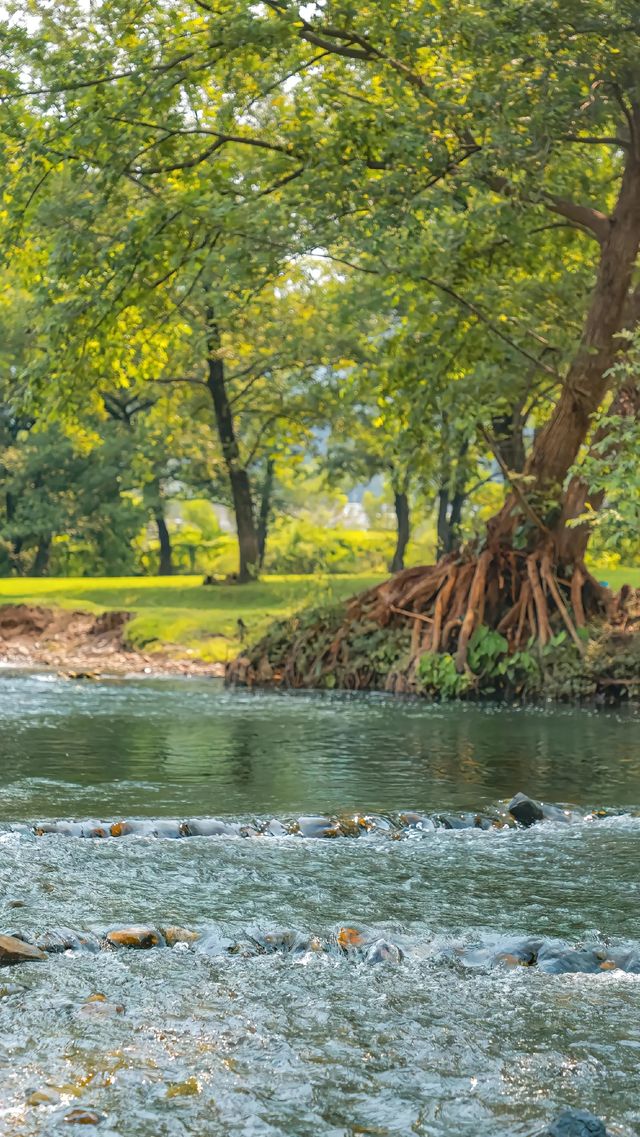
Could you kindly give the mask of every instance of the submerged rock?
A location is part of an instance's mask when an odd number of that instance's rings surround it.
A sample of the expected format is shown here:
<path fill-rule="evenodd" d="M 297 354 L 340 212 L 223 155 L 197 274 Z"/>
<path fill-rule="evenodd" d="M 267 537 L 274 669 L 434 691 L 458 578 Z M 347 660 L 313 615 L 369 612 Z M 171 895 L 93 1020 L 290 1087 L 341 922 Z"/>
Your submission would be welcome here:
<path fill-rule="evenodd" d="M 552 974 L 573 973 L 596 973 L 605 958 L 601 950 L 587 947 L 574 949 L 561 946 L 545 945 L 538 952 L 537 963 L 539 970 Z"/>
<path fill-rule="evenodd" d="M 607 1132 L 604 1123 L 597 1117 L 588 1111 L 570 1108 L 561 1113 L 546 1129 L 544 1137 L 607 1137 Z"/>
<path fill-rule="evenodd" d="M 67 1123 L 91 1125 L 98 1125 L 105 1119 L 105 1115 L 93 1110 L 80 1107 L 76 1107 L 63 1116 L 63 1121 Z"/>
<path fill-rule="evenodd" d="M 437 815 L 435 819 L 437 825 L 442 828 L 452 830 L 477 828 L 488 829 L 492 827 L 490 820 L 478 814 L 466 813 L 460 813 L 458 814 L 445 814 Z"/>
<path fill-rule="evenodd" d="M 94 993 L 87 998 L 77 1011 L 79 1015 L 84 1018 L 95 1019 L 112 1018 L 125 1013 L 125 1009 L 124 1005 L 110 1002 L 103 993 Z"/>
<path fill-rule="evenodd" d="M 33 961 L 42 961 L 47 958 L 45 953 L 36 946 L 12 935 L 0 934 L 0 965 L 10 965 Z"/>
<path fill-rule="evenodd" d="M 84 951 L 96 952 L 100 950 L 100 944 L 98 938 L 87 932 L 78 932 L 74 930 L 62 927 L 45 931 L 36 938 L 36 946 L 46 953 L 51 954 L 61 953 L 69 950 L 76 951 Z"/>
<path fill-rule="evenodd" d="M 514 797 L 508 805 L 508 810 L 518 823 L 525 827 L 529 827 L 538 822 L 543 820 L 544 814 L 541 804 L 523 793 L 519 791 Z"/>
<path fill-rule="evenodd" d="M 436 824 L 432 818 L 424 814 L 412 811 L 403 812 L 399 817 L 399 821 L 401 826 L 406 829 L 412 829 L 423 831 L 431 831 L 436 828 Z"/>
<path fill-rule="evenodd" d="M 159 946 L 165 946 L 165 942 L 160 932 L 153 928 L 146 926 L 133 925 L 128 927 L 112 929 L 106 933 L 106 941 L 113 946 L 147 950 Z"/>
<path fill-rule="evenodd" d="M 365 956 L 365 961 L 369 964 L 375 964 L 386 962 L 401 963 L 404 957 L 404 954 L 398 945 L 383 939 L 379 939 L 372 944 L 368 949 Z"/>

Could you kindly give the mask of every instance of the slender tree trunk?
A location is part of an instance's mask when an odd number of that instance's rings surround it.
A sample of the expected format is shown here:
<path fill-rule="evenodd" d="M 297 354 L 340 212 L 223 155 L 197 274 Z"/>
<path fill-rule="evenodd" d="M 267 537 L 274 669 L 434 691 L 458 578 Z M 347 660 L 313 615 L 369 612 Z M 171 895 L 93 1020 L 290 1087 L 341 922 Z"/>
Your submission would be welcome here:
<path fill-rule="evenodd" d="M 391 573 L 398 572 L 404 568 L 404 557 L 410 536 L 410 509 L 406 491 L 394 491 L 394 503 L 397 522 L 397 530 L 396 545 L 390 568 Z"/>
<path fill-rule="evenodd" d="M 256 528 L 250 482 L 248 473 L 241 463 L 231 407 L 225 382 L 224 365 L 219 355 L 220 347 L 220 335 L 210 310 L 207 315 L 209 329 L 207 386 L 212 399 L 217 429 L 223 456 L 229 479 L 236 523 L 239 551 L 239 582 L 244 583 L 256 577 L 259 565 L 258 533 Z"/>
<path fill-rule="evenodd" d="M 438 494 L 437 533 L 437 547 L 436 552 L 438 559 L 448 551 L 449 539 L 449 527 L 448 520 L 449 498 L 448 490 L 442 486 Z"/>
<path fill-rule="evenodd" d="M 269 522 L 275 469 L 275 462 L 270 456 L 266 463 L 265 475 L 261 490 L 257 532 L 259 564 L 261 570 L 264 563 Z"/>
<path fill-rule="evenodd" d="M 452 499 L 449 513 L 448 530 L 448 545 L 447 552 L 451 552 L 459 546 L 461 533 L 461 525 L 462 509 L 467 496 L 463 489 L 456 489 Z"/>
<path fill-rule="evenodd" d="M 7 492 L 5 497 L 6 517 L 7 524 L 10 524 L 15 519 L 16 511 L 16 501 L 13 493 Z M 18 557 L 22 549 L 24 541 L 22 537 L 15 537 L 11 539 L 11 555 L 14 559 Z"/>
<path fill-rule="evenodd" d="M 159 567 L 159 575 L 173 575 L 172 548 L 170 535 L 163 512 L 159 508 L 155 515 L 155 519 L 157 528 L 160 548 Z"/>
<path fill-rule="evenodd" d="M 492 433 L 498 455 L 507 471 L 523 472 L 525 462 L 525 455 L 523 435 L 523 425 L 520 408 L 506 414 L 492 417 Z M 508 485 L 506 476 L 503 472 L 503 478 Z"/>
<path fill-rule="evenodd" d="M 32 567 L 31 575 L 37 577 L 46 575 L 49 559 L 51 543 L 51 536 L 47 535 L 42 537 L 39 541 Z"/>

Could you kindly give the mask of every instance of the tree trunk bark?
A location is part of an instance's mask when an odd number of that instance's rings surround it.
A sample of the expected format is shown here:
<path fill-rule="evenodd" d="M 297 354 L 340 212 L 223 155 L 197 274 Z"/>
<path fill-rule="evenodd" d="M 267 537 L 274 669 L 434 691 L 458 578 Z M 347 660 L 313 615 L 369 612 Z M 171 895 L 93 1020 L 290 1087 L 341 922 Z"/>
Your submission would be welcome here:
<path fill-rule="evenodd" d="M 266 544 L 269 524 L 275 467 L 275 462 L 270 456 L 267 460 L 264 480 L 261 489 L 257 534 L 258 548 L 258 562 L 261 570 L 263 566 L 266 550 Z"/>
<path fill-rule="evenodd" d="M 41 538 L 38 545 L 32 567 L 31 575 L 35 577 L 46 575 L 49 559 L 51 543 L 51 537 L 48 535 Z"/>
<path fill-rule="evenodd" d="M 449 503 L 449 497 L 448 490 L 443 487 L 439 490 L 438 497 L 437 534 L 437 541 L 436 554 L 439 559 L 442 556 L 448 551 L 449 539 L 448 513 Z"/>
<path fill-rule="evenodd" d="M 410 511 L 407 493 L 403 491 L 394 491 L 394 503 L 397 522 L 397 534 L 395 551 L 390 566 L 390 572 L 395 573 L 404 568 L 404 557 L 410 536 Z"/>
<path fill-rule="evenodd" d="M 220 335 L 211 311 L 208 311 L 208 363 L 207 385 L 212 399 L 217 429 L 230 485 L 236 523 L 239 553 L 239 583 L 245 583 L 256 578 L 259 565 L 258 538 L 254 515 L 254 509 L 248 472 L 241 463 L 231 407 L 225 382 L 224 365 L 219 355 L 220 347 Z"/>
<path fill-rule="evenodd" d="M 506 414 L 492 417 L 492 433 L 498 455 L 507 471 L 523 472 L 525 463 L 525 454 L 523 436 L 523 424 L 521 414 L 521 407 Z M 503 471 L 503 479 L 508 485 L 508 479 Z"/>
<path fill-rule="evenodd" d="M 527 490 L 527 496 L 540 498 L 535 504 L 543 522 L 549 520 L 551 528 L 557 529 L 557 516 L 547 516 L 546 500 L 557 506 L 561 503 L 562 484 L 588 433 L 591 417 L 599 408 L 611 382 L 609 372 L 619 348 L 617 333 L 623 328 L 633 271 L 640 246 L 640 163 L 633 153 L 629 152 L 617 203 L 610 220 L 608 233 L 603 242 L 597 276 L 579 348 L 566 376 L 560 397 L 550 418 L 536 439 L 525 472 L 533 478 L 533 490 Z M 510 538 L 514 509 L 520 502 L 513 494 L 489 528 L 498 537 Z"/>
<path fill-rule="evenodd" d="M 155 515 L 155 519 L 157 528 L 160 547 L 159 568 L 159 575 L 173 575 L 172 548 L 170 534 L 164 516 L 159 509 Z"/>
<path fill-rule="evenodd" d="M 457 489 L 452 499 L 449 514 L 449 520 L 448 525 L 449 533 L 448 548 L 444 551 L 451 552 L 459 546 L 460 542 L 461 518 L 463 506 L 467 496 L 465 492 Z"/>

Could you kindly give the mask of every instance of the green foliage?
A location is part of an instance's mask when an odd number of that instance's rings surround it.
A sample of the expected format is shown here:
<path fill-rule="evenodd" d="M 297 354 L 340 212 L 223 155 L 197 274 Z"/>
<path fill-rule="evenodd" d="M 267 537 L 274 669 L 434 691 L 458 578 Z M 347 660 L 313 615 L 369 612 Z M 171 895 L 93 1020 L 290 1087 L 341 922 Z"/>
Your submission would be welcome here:
<path fill-rule="evenodd" d="M 467 693 L 472 685 L 472 678 L 466 673 L 458 673 L 455 662 L 454 657 L 448 653 L 437 653 L 427 652 L 422 655 L 418 663 L 416 671 L 417 678 L 421 687 L 425 693 L 439 697 L 445 700 L 457 698 Z"/>
<path fill-rule="evenodd" d="M 268 457 L 284 472 L 315 448 L 332 479 L 384 477 L 386 490 L 410 491 L 414 513 L 461 496 L 463 535 L 478 533 L 486 521 L 482 486 L 499 481 L 494 433 L 506 419 L 520 443 L 545 421 L 576 353 L 601 246 L 594 239 L 592 202 L 601 221 L 612 210 L 637 130 L 631 121 L 638 105 L 638 25 L 632 0 L 571 0 L 438 3 L 386 0 L 376 4 L 212 3 L 172 0 L 144 7 L 111 0 L 11 0 L 1 18 L 0 146 L 3 168 L 0 232 L 7 259 L 0 311 L 0 352 L 10 419 L 25 409 L 46 420 L 102 416 L 104 394 L 142 393 L 155 406 L 127 426 L 137 443 L 127 479 L 132 504 L 151 520 L 177 492 L 233 502 L 229 471 L 242 468 L 255 482 Z M 55 556 L 77 566 L 87 531 L 88 564 L 98 565 L 95 517 L 105 531 L 103 563 L 121 564 L 127 505 L 106 479 L 100 496 L 86 492 L 84 521 L 63 492 L 35 494 L 29 517 L 6 517 L 5 564 L 44 537 Z M 623 492 L 633 474 L 630 462 L 602 470 L 612 528 L 599 547 L 632 553 L 639 519 Z M 310 570 L 356 563 L 334 542 L 318 556 L 303 533 L 282 540 L 281 563 Z M 224 371 L 236 440 L 217 438 L 207 378 L 213 361 Z M 180 566 L 200 564 L 207 545 L 194 552 L 197 524 L 175 553 Z M 559 514 L 560 485 L 538 510 L 547 524 Z M 525 524 L 515 536 L 524 547 L 532 535 Z M 477 666 L 491 665 L 486 644 Z"/>
<path fill-rule="evenodd" d="M 393 548 L 393 535 L 386 532 L 323 528 L 302 519 L 277 523 L 270 536 L 265 565 L 265 572 L 302 574 L 325 573 L 384 572 Z"/>

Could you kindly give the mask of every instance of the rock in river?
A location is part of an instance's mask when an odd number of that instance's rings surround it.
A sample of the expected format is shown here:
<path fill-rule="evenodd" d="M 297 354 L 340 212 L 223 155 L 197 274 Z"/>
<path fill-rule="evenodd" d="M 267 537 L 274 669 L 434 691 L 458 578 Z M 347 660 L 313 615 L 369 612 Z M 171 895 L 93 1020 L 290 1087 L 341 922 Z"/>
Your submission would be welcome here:
<path fill-rule="evenodd" d="M 607 1137 L 606 1128 L 601 1120 L 588 1111 L 569 1108 L 561 1113 L 548 1127 L 545 1132 L 545 1137 Z"/>
<path fill-rule="evenodd" d="M 159 946 L 164 946 L 165 942 L 160 933 L 152 927 L 136 925 L 113 929 L 106 933 L 106 942 L 116 947 L 124 947 L 138 949 L 148 949 Z"/>
<path fill-rule="evenodd" d="M 9 935 L 0 934 L 0 965 L 7 964 L 16 964 L 31 961 L 39 961 L 47 959 L 46 954 L 37 947 L 16 937 Z"/>
<path fill-rule="evenodd" d="M 530 798 L 522 792 L 518 792 L 514 797 L 508 806 L 509 813 L 514 817 L 517 822 L 525 827 L 529 827 L 538 822 L 543 820 L 544 815 L 542 807 L 538 802 Z"/>
<path fill-rule="evenodd" d="M 105 1119 L 105 1115 L 91 1109 L 76 1107 L 64 1115 L 63 1120 L 65 1123 L 74 1124 L 97 1125 Z"/>

